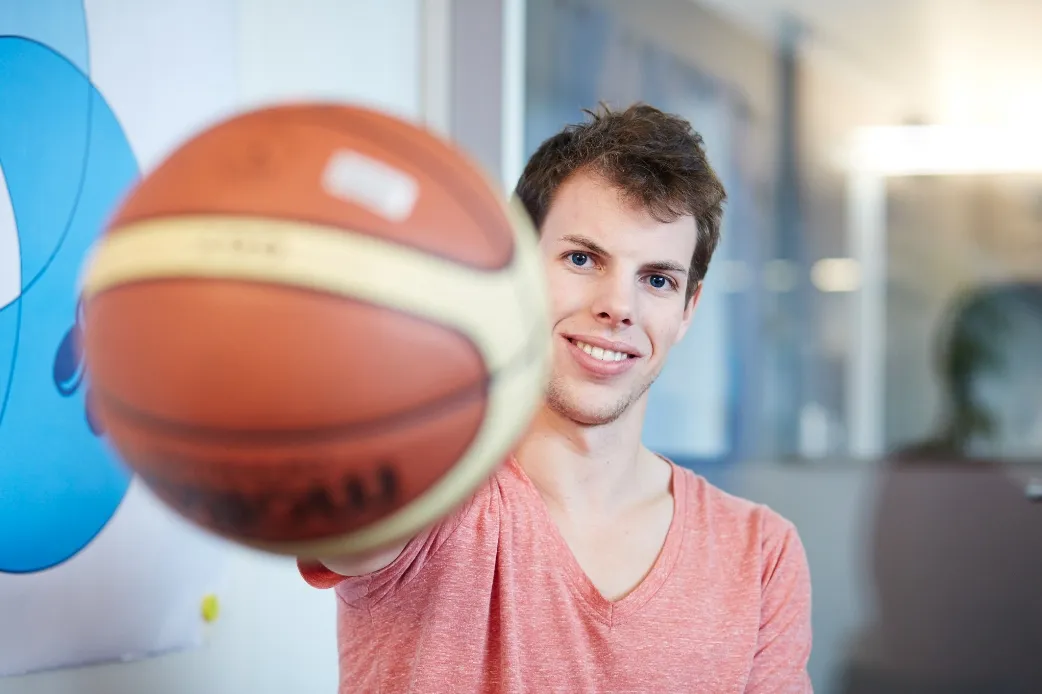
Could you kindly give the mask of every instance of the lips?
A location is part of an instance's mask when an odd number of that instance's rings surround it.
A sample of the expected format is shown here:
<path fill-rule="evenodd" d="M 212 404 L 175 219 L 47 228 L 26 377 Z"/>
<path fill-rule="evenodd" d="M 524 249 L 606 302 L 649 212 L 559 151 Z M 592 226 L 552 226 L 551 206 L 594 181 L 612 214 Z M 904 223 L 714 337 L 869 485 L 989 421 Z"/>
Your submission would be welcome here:
<path fill-rule="evenodd" d="M 606 377 L 621 374 L 634 366 L 641 354 L 637 349 L 625 343 L 609 341 L 598 338 L 583 336 L 564 336 L 567 343 L 569 352 L 578 365 L 590 374 L 601 377 Z"/>
<path fill-rule="evenodd" d="M 641 350 L 627 342 L 610 340 L 592 335 L 574 334 L 565 333 L 563 336 L 570 341 L 574 343 L 580 343 L 591 347 L 635 357 L 640 357 L 645 356 Z"/>
<path fill-rule="evenodd" d="M 629 353 L 620 351 L 616 351 L 589 344 L 580 340 L 572 340 L 573 344 L 596 359 L 607 362 L 621 361 L 631 357 Z"/>

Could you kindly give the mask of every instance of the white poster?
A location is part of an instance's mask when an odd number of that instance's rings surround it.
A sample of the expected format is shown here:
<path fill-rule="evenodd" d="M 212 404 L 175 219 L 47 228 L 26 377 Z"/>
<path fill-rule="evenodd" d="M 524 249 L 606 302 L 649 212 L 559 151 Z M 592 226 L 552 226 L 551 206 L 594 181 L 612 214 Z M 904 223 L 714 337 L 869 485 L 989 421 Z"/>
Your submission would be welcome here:
<path fill-rule="evenodd" d="M 122 1 L 110 0 L 3 0 L 0 10 L 0 676 L 103 661 L 137 658 L 199 644 L 203 633 L 202 600 L 218 588 L 225 552 L 222 544 L 176 518 L 157 503 L 110 452 L 87 407 L 78 339 L 77 275 L 85 253 L 126 189 L 189 135 L 233 111 L 235 100 L 235 0 Z"/>

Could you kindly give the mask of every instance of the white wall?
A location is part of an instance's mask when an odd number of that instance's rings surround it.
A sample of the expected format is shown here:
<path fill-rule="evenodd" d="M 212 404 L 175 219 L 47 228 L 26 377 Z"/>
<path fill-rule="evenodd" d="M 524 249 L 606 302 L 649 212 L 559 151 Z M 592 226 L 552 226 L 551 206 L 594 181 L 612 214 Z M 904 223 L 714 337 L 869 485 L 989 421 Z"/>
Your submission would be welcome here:
<path fill-rule="evenodd" d="M 106 95 L 118 113 L 129 130 L 135 118 L 132 103 L 145 104 L 154 113 L 161 102 L 172 126 L 185 135 L 215 115 L 192 112 L 190 94 L 193 89 L 225 90 L 228 110 L 284 99 L 331 98 L 366 103 L 415 120 L 422 118 L 421 11 L 424 0 L 237 0 L 227 40 L 235 44 L 238 64 L 234 81 L 215 80 L 210 74 L 187 80 L 182 71 L 173 76 L 164 71 L 184 51 L 207 51 L 190 37 L 162 31 L 170 12 L 196 12 L 204 22 L 210 5 L 204 0 L 174 3 L 164 0 L 87 0 L 88 21 L 96 28 L 134 43 L 136 28 L 148 27 L 149 41 L 138 40 L 139 53 L 122 64 L 93 65 L 93 72 L 133 71 L 138 76 L 151 70 L 152 91 L 127 96 L 114 87 Z M 304 584 L 291 561 L 231 548 L 224 590 L 219 596 L 222 614 L 208 629 L 205 647 L 139 661 L 52 672 L 0 680 L 0 694 L 223 694 L 242 691 L 254 694 L 310 694 L 336 691 L 335 595 L 328 591 L 317 591 Z M 147 171 L 176 141 L 175 137 L 163 142 L 135 142 L 140 163 Z"/>
<path fill-rule="evenodd" d="M 252 106 L 276 100 L 319 98 L 344 99 L 380 108 L 407 118 L 421 118 L 421 20 L 423 0 L 306 0 L 290 2 L 286 0 L 239 0 L 238 50 L 240 63 L 238 81 L 241 104 Z"/>
<path fill-rule="evenodd" d="M 226 590 L 220 595 L 221 615 L 210 627 L 203 647 L 138 661 L 56 671 L 0 680 L 1 694 L 218 694 L 245 692 L 252 694 L 304 694 L 336 692 L 337 684 L 334 596 L 327 591 L 315 591 L 301 581 L 291 561 L 234 550 L 228 568 Z"/>

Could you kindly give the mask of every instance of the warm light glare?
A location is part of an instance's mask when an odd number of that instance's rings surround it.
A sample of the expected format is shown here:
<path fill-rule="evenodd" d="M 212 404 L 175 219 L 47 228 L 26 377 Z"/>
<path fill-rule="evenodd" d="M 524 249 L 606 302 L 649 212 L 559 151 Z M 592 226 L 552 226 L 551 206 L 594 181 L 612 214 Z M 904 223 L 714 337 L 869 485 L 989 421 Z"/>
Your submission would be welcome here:
<path fill-rule="evenodd" d="M 814 286 L 821 292 L 851 292 L 859 289 L 861 282 L 860 264 L 853 258 L 827 258 L 817 261 L 811 268 L 811 280 Z"/>
<path fill-rule="evenodd" d="M 1042 136 L 1037 130 L 964 126 L 903 126 L 863 128 L 856 133 L 847 163 L 849 168 L 855 172 L 885 176 L 1042 172 Z"/>

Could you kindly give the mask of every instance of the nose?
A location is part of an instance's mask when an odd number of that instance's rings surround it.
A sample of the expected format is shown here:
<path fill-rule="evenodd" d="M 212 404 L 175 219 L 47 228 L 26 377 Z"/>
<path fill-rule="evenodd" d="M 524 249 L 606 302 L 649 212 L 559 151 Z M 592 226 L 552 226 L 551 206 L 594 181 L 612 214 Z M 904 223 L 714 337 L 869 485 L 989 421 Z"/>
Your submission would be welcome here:
<path fill-rule="evenodd" d="M 636 300 L 634 284 L 625 278 L 612 273 L 606 273 L 596 284 L 595 293 L 591 306 L 591 310 L 598 322 L 613 329 L 629 326 L 633 324 Z"/>

